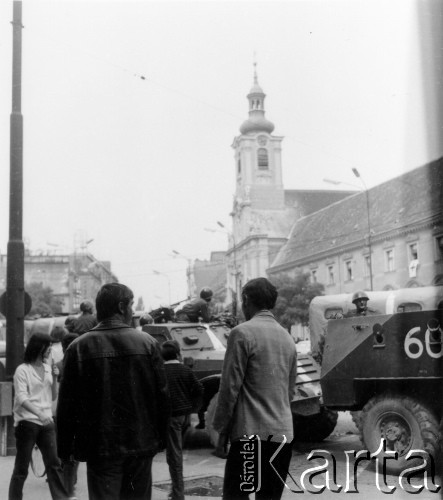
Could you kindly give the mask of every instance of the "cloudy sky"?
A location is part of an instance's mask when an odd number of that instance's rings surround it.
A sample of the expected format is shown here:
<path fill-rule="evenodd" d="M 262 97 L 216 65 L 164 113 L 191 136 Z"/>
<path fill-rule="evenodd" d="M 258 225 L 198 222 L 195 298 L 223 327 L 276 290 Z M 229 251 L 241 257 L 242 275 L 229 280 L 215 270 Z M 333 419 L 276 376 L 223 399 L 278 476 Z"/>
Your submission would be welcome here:
<path fill-rule="evenodd" d="M 432 34 L 438 20 L 437 0 L 317 0 L 276 2 L 228 1 L 56 1 L 23 0 L 23 67 L 22 106 L 24 125 L 24 236 L 32 250 L 70 250 L 82 240 L 93 239 L 88 248 L 97 258 L 111 261 L 114 273 L 151 307 L 168 301 L 168 282 L 173 301 L 186 298 L 186 259 L 208 259 L 212 250 L 226 249 L 226 234 L 204 231 L 221 221 L 229 228 L 235 168 L 231 145 L 248 113 L 247 94 L 253 82 L 253 62 L 256 58 L 259 82 L 266 94 L 266 117 L 275 123 L 275 134 L 283 136 L 283 171 L 285 188 L 329 189 L 324 177 L 359 185 L 350 168 L 356 167 L 370 187 L 441 156 L 442 144 L 434 139 L 436 122 L 432 72 L 435 62 Z M 8 239 L 9 154 L 12 64 L 12 1 L 0 0 L 0 252 L 5 253 Z M 172 258 L 172 249 L 187 258 Z"/>

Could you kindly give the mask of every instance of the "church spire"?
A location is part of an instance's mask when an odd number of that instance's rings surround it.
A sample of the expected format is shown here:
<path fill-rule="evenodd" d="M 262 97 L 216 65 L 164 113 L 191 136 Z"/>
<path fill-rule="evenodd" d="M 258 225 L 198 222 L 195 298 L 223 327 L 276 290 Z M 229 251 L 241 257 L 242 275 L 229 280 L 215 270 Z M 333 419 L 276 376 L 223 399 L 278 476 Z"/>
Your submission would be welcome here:
<path fill-rule="evenodd" d="M 253 85 L 247 97 L 249 102 L 249 119 L 242 124 L 239 131 L 244 135 L 256 132 L 266 132 L 271 134 L 274 129 L 274 124 L 265 118 L 264 100 L 266 96 L 263 91 L 258 82 L 257 69 L 257 63 L 254 58 L 254 70 Z"/>

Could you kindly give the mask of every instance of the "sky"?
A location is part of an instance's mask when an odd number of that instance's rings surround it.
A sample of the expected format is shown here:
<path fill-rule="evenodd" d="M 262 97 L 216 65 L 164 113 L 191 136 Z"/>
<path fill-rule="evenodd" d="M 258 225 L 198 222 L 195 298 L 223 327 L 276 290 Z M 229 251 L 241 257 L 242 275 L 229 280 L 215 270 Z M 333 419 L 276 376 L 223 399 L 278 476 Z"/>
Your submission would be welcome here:
<path fill-rule="evenodd" d="M 92 239 L 87 248 L 98 259 L 111 261 L 113 273 L 143 299 L 147 308 L 186 299 L 186 268 L 192 259 L 209 259 L 211 251 L 227 249 L 227 237 L 216 223 L 220 221 L 229 229 L 235 182 L 233 141 L 248 113 L 247 95 L 253 83 L 253 62 L 257 63 L 258 80 L 266 95 L 266 117 L 275 124 L 274 134 L 282 136 L 283 186 L 288 189 L 332 189 L 323 179 L 342 181 L 341 188 L 361 187 L 351 168 L 357 168 L 368 188 L 442 156 L 442 141 L 436 140 L 439 107 L 433 101 L 433 81 L 425 70 L 436 63 L 432 34 L 441 13 L 437 0 L 318 0 L 273 2 L 238 1 L 142 1 L 58 0 L 54 2 L 23 0 L 22 110 L 24 119 L 24 240 L 31 250 L 67 252 Z M 0 252 L 5 253 L 8 239 L 9 154 L 12 77 L 12 1 L 0 0 Z M 423 25 L 428 36 L 423 43 Z M 173 258 L 173 250 L 182 254 Z M 436 64 L 441 69 L 441 55 Z"/>

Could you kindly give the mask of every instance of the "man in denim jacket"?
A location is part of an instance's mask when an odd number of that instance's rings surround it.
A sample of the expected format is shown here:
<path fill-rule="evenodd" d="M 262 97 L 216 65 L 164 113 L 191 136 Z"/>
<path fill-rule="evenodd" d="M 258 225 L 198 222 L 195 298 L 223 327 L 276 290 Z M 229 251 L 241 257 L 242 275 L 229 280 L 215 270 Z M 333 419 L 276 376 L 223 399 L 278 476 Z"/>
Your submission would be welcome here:
<path fill-rule="evenodd" d="M 58 435 L 58 451 L 60 458 L 67 460 L 72 457 L 77 460 L 87 462 L 87 480 L 90 500 L 145 499 L 151 499 L 151 468 L 154 455 L 164 447 L 170 404 L 163 362 L 157 343 L 152 337 L 131 327 L 133 299 L 133 292 L 123 284 L 111 283 L 101 287 L 96 299 L 98 325 L 74 341 L 66 351 L 57 411 Z"/>

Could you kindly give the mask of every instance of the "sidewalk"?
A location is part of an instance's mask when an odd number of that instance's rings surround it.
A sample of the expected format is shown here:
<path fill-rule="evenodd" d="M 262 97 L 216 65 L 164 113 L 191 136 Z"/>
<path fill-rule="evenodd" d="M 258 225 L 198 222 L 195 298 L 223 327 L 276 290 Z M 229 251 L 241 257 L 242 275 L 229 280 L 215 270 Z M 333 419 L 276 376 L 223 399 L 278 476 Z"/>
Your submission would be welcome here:
<path fill-rule="evenodd" d="M 211 454 L 213 448 L 200 448 L 196 449 L 184 449 L 184 474 L 185 482 L 188 480 L 210 476 L 216 476 L 223 478 L 224 472 L 225 460 L 216 457 Z M 165 451 L 155 456 L 152 469 L 153 481 L 153 489 L 152 500 L 166 500 L 169 492 L 169 483 L 170 479 L 168 467 L 166 463 Z M 28 477 L 25 483 L 24 492 L 24 500 L 51 500 L 49 489 L 46 481 L 46 477 L 40 478 L 35 477 L 30 467 Z M 0 457 L 0 499 L 7 499 L 10 478 L 12 473 L 15 457 L 13 456 Z M 86 473 L 86 465 L 83 461 L 79 467 L 77 489 L 77 498 L 80 500 L 88 500 Z M 200 497 L 194 495 L 190 496 L 186 495 L 186 500 L 197 500 L 201 499 L 210 500 L 208 496 Z"/>

